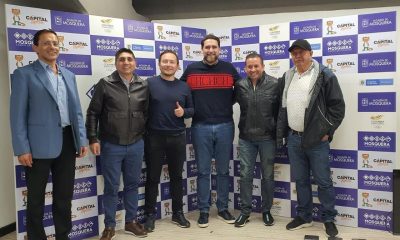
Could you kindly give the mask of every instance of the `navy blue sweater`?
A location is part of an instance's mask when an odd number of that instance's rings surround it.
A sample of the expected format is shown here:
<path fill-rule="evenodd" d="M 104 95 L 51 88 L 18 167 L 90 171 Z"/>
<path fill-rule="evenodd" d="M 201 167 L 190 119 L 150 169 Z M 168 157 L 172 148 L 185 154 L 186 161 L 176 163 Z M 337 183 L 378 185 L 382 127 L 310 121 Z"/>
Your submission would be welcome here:
<path fill-rule="evenodd" d="M 188 118 L 192 117 L 194 112 L 191 91 L 186 83 L 177 79 L 173 81 L 168 81 L 161 78 L 161 75 L 147 79 L 150 93 L 149 110 L 149 117 L 147 126 L 149 131 L 164 134 L 178 134 L 185 130 L 184 118 Z M 174 111 L 176 108 L 176 102 L 179 102 L 180 106 L 184 109 L 184 113 L 183 117 L 176 117 Z"/>
<path fill-rule="evenodd" d="M 181 80 L 187 82 L 192 91 L 193 100 L 195 109 L 195 113 L 193 117 L 193 123 L 198 123 L 215 124 L 233 121 L 233 112 L 232 108 L 233 102 L 233 89 L 234 83 L 240 79 L 240 77 L 234 66 L 230 63 L 219 60 L 217 64 L 211 66 L 200 61 L 190 64 L 186 69 L 181 78 Z"/>

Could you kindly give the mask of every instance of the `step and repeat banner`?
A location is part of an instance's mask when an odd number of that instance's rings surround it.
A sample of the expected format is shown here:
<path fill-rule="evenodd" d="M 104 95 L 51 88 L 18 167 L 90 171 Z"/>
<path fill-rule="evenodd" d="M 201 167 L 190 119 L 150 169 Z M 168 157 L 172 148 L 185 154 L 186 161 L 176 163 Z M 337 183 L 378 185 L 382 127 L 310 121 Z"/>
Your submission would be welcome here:
<path fill-rule="evenodd" d="M 180 60 L 180 68 L 176 75 L 180 76 L 189 63 L 203 59 L 200 42 L 207 32 L 213 33 L 221 38 L 221 59 L 232 62 L 240 74 L 244 76 L 244 58 L 249 53 L 256 50 L 263 56 L 267 74 L 279 77 L 292 65 L 289 56 L 288 48 L 295 39 L 304 38 L 310 41 L 316 59 L 333 70 L 338 77 L 346 100 L 346 118 L 336 134 L 331 150 L 332 177 L 336 190 L 337 209 L 339 213 L 336 221 L 341 225 L 386 230 L 391 229 L 392 193 L 392 171 L 395 166 L 397 117 L 396 112 L 396 90 L 395 86 L 396 70 L 396 12 L 389 12 L 310 20 L 306 21 L 264 25 L 233 29 L 202 29 L 72 13 L 25 7 L 6 4 L 9 71 L 11 75 L 16 68 L 29 64 L 38 58 L 32 50 L 33 36 L 38 29 L 51 28 L 57 32 L 60 43 L 60 54 L 58 64 L 67 68 L 76 74 L 82 109 L 86 111 L 92 95 L 94 86 L 99 79 L 110 74 L 115 70 L 114 55 L 119 48 L 126 47 L 133 51 L 137 59 L 137 74 L 145 78 L 159 74 L 157 58 L 162 51 L 169 49 L 177 52 Z M 104 213 L 102 204 L 103 182 L 98 160 L 92 155 L 77 160 L 74 199 L 72 205 L 73 228 L 70 235 L 71 239 L 82 239 L 98 235 L 103 228 Z M 291 179 L 289 162 L 285 148 L 278 152 L 275 167 L 275 198 L 272 212 L 276 215 L 290 217 L 295 216 L 296 196 L 295 184 Z M 197 210 L 196 180 L 197 168 L 189 131 L 187 131 L 187 158 L 183 172 L 184 212 Z M 24 168 L 15 161 L 17 225 L 18 240 L 26 237 L 26 189 Z M 172 215 L 172 205 L 170 197 L 168 167 L 163 165 L 157 205 L 159 219 Z M 239 185 L 240 171 L 237 145 L 234 144 L 230 166 L 230 208 L 240 209 Z M 54 236 L 54 231 L 51 211 L 52 187 L 50 176 L 47 188 L 44 221 L 49 238 Z M 260 165 L 258 161 L 254 172 L 253 195 L 254 212 L 259 212 L 261 204 L 261 180 Z M 139 195 L 138 218 L 143 220 L 145 169 L 143 165 Z M 122 196 L 120 191 L 117 218 L 117 229 L 124 226 L 124 210 Z M 214 205 L 217 197 L 215 160 L 212 164 L 212 191 L 210 200 Z M 314 185 L 314 220 L 320 219 L 320 205 L 317 198 L 317 189 Z M 235 119 L 239 114 L 237 109 Z"/>
<path fill-rule="evenodd" d="M 293 66 L 288 48 L 297 39 L 307 39 L 311 44 L 314 58 L 331 69 L 338 77 L 346 103 L 346 117 L 336 133 L 331 146 L 331 174 L 336 192 L 336 208 L 339 213 L 336 219 L 339 225 L 385 230 L 392 230 L 392 174 L 396 161 L 396 133 L 397 127 L 396 98 L 396 89 L 395 79 L 399 77 L 396 71 L 396 47 L 398 49 L 396 21 L 397 12 L 386 12 L 280 23 L 224 30 L 216 29 L 207 29 L 223 39 L 222 58 L 233 63 L 241 75 L 245 78 L 244 59 L 248 53 L 255 51 L 263 55 L 266 72 L 278 78 L 288 69 Z M 294 217 L 296 213 L 296 186 L 290 174 L 290 167 L 286 149 L 280 149 L 277 154 L 274 172 L 276 181 L 275 196 L 272 212 L 276 215 Z M 233 154 L 234 176 L 233 187 L 234 197 L 233 201 L 235 209 L 240 209 L 240 164 L 237 153 L 241 149 L 235 149 Z M 259 161 L 254 172 L 255 179 L 253 185 L 253 208 L 260 212 L 261 202 L 261 176 Z M 313 185 L 314 206 L 313 211 L 314 220 L 320 220 L 321 208 L 318 199 L 317 185 Z"/>

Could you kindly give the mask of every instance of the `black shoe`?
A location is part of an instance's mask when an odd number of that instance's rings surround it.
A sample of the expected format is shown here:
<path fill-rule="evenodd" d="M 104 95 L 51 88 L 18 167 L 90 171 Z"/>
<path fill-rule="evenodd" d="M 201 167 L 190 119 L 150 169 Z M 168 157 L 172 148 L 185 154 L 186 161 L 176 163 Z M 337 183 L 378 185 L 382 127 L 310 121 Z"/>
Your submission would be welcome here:
<path fill-rule="evenodd" d="M 298 216 L 296 216 L 293 220 L 286 225 L 286 229 L 289 230 L 297 230 L 302 228 L 311 227 L 312 225 L 312 220 L 311 222 L 307 222 L 300 217 Z"/>
<path fill-rule="evenodd" d="M 247 215 L 240 214 L 238 218 L 235 221 L 234 226 L 237 227 L 242 227 L 246 225 L 247 222 L 248 224 L 250 216 L 245 216 Z"/>
<path fill-rule="evenodd" d="M 185 217 L 182 211 L 177 211 L 179 212 L 174 212 L 172 216 L 172 222 L 178 225 L 179 227 L 184 228 L 188 228 L 190 227 L 190 223 Z"/>
<path fill-rule="evenodd" d="M 155 214 L 145 214 L 144 224 L 142 225 L 144 225 L 144 229 L 148 232 L 152 232 L 154 230 L 155 226 L 155 218 L 156 218 Z"/>
<path fill-rule="evenodd" d="M 335 223 L 331 222 L 325 222 L 324 224 L 324 228 L 327 236 L 330 237 L 334 237 L 338 235 L 338 231 L 336 227 Z"/>
<path fill-rule="evenodd" d="M 219 218 L 225 222 L 229 224 L 231 224 L 235 223 L 235 218 L 230 214 L 228 210 L 224 210 L 219 212 L 218 213 L 218 218 Z"/>
<path fill-rule="evenodd" d="M 209 224 L 208 223 L 209 214 L 204 212 L 200 212 L 200 215 L 198 221 L 197 220 L 198 225 L 200 228 L 204 228 L 208 227 Z"/>
<path fill-rule="evenodd" d="M 270 226 L 274 225 L 274 219 L 269 211 L 268 212 L 264 212 L 262 215 L 263 217 L 263 221 L 265 226 Z"/>

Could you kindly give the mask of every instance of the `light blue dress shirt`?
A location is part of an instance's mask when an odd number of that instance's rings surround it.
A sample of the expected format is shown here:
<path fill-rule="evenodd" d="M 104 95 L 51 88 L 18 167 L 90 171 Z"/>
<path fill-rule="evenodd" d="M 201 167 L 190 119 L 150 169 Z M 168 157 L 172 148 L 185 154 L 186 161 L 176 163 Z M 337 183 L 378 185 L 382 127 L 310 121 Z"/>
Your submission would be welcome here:
<path fill-rule="evenodd" d="M 62 128 L 71 124 L 70 121 L 68 107 L 68 96 L 66 87 L 62 73 L 58 69 L 58 74 L 54 74 L 54 73 L 50 66 L 46 63 L 40 60 L 39 61 L 45 70 L 55 93 L 60 114 Z"/>

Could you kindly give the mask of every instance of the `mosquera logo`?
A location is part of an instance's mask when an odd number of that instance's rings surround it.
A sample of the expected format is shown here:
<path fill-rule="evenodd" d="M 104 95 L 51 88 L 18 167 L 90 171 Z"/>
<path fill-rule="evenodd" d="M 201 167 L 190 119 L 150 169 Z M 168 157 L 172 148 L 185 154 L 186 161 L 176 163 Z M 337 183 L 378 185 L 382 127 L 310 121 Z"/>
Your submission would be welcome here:
<path fill-rule="evenodd" d="M 393 132 L 358 132 L 358 150 L 373 151 L 394 152 L 395 152 L 396 144 L 395 133 Z"/>
<path fill-rule="evenodd" d="M 361 112 L 395 112 L 396 110 L 396 93 L 394 92 L 379 92 L 374 93 L 358 93 L 358 111 Z"/>
<path fill-rule="evenodd" d="M 391 229 L 392 222 L 391 213 L 387 212 L 370 210 L 360 209 L 359 210 L 359 227 L 372 228 L 376 229 L 383 230 Z"/>
<path fill-rule="evenodd" d="M 390 173 L 382 172 L 364 171 L 360 171 L 358 172 L 359 176 L 359 188 L 362 189 L 381 191 L 391 191 L 392 189 L 392 177 Z"/>
<path fill-rule="evenodd" d="M 72 229 L 71 233 L 68 236 L 69 238 L 74 239 L 85 239 L 90 237 L 95 236 L 98 234 L 98 216 L 86 219 L 73 222 Z"/>
<path fill-rule="evenodd" d="M 353 54 L 357 53 L 357 38 L 356 34 L 351 36 L 345 36 L 326 38 L 323 39 L 323 54 L 326 55 L 336 55 L 349 54 Z"/>

